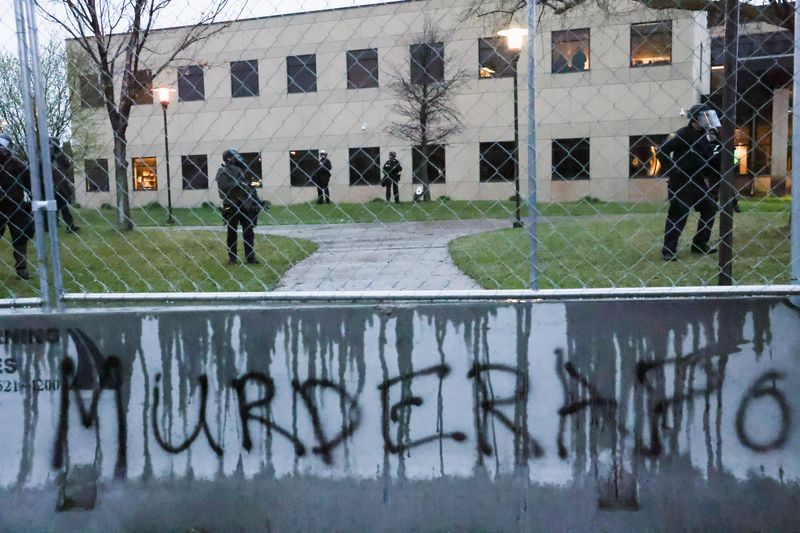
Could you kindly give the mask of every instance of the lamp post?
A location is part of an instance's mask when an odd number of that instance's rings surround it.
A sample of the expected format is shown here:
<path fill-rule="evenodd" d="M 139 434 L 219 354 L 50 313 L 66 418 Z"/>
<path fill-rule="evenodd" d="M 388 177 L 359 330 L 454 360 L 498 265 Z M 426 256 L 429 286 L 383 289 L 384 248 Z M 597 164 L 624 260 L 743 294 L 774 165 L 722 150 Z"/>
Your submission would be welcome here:
<path fill-rule="evenodd" d="M 170 102 L 170 95 L 171 89 L 168 87 L 159 87 L 154 90 L 163 112 L 164 133 L 165 147 L 166 177 L 168 200 L 168 213 L 167 224 L 174 224 L 175 222 L 172 214 L 171 185 L 169 154 L 168 129 L 167 124 L 167 114 L 166 112 Z"/>
<path fill-rule="evenodd" d="M 506 38 L 506 45 L 509 51 L 513 52 L 512 62 L 513 72 L 514 138 L 514 142 L 516 159 L 514 163 L 515 207 L 515 219 L 513 225 L 514 228 L 524 227 L 521 221 L 520 208 L 519 160 L 519 128 L 518 105 L 518 79 L 517 68 L 519 58 L 528 30 L 524 28 L 512 27 L 498 32 L 498 36 Z"/>

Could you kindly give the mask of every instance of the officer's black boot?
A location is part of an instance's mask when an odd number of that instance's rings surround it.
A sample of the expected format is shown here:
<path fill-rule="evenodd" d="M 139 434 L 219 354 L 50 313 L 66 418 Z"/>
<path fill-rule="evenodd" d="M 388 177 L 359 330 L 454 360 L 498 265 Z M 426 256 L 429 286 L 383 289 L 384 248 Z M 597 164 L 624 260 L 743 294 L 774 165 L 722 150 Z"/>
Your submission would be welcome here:
<path fill-rule="evenodd" d="M 23 242 L 19 242 L 13 243 L 15 267 L 16 273 L 18 277 L 24 280 L 29 280 L 30 276 L 27 267 L 27 241 Z"/>

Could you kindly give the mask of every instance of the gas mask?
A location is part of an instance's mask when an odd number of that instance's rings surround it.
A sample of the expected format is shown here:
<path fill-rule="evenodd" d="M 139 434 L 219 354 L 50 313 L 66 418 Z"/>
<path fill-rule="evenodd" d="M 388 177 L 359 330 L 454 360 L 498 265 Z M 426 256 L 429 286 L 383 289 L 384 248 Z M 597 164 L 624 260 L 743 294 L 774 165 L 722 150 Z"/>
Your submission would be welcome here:
<path fill-rule="evenodd" d="M 692 120 L 696 121 L 705 131 L 711 141 L 711 137 L 718 139 L 721 124 L 719 118 L 714 110 L 704 110 L 698 112 L 692 116 Z"/>

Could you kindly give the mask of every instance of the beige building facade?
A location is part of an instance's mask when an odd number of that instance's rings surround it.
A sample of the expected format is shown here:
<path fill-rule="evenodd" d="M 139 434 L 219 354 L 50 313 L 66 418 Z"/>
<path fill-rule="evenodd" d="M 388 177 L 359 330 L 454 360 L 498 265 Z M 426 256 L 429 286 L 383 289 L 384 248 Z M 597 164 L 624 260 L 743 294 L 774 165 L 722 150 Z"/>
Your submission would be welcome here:
<path fill-rule="evenodd" d="M 325 149 L 334 165 L 330 188 L 333 202 L 361 202 L 384 196 L 369 158 L 382 165 L 390 151 L 396 151 L 403 166 L 401 200 L 412 197 L 412 143 L 386 133 L 389 123 L 396 120 L 389 83 L 393 77 L 410 73 L 412 51 L 427 20 L 440 29 L 445 78 L 461 70 L 469 78 L 455 90 L 453 101 L 462 114 L 462 130 L 446 140 L 443 153 L 437 152 L 435 175 L 441 170 L 445 177 L 432 184 L 432 195 L 464 200 L 500 200 L 513 196 L 513 78 L 499 73 L 486 46 L 500 28 L 485 19 L 463 20 L 463 9 L 447 0 L 423 0 L 237 21 L 183 53 L 151 82 L 154 87 L 170 87 L 172 100 L 167 110 L 172 204 L 178 208 L 220 203 L 214 179 L 224 149 L 233 147 L 247 154 L 256 171 L 259 164 L 263 198 L 280 205 L 316 200 L 316 190 L 298 177 L 308 161 L 294 168 L 291 159 Z M 705 12 L 645 9 L 640 3 L 622 1 L 603 12 L 592 3 L 558 16 L 545 13 L 529 46 L 535 46 L 537 191 L 539 201 L 569 201 L 587 196 L 618 201 L 665 200 L 666 184 L 648 153 L 663 136 L 686 124 L 681 112 L 709 93 L 709 38 Z M 161 106 L 155 101 L 133 106 L 127 136 L 131 205 L 167 204 L 167 168 Z M 76 161 L 77 203 L 91 208 L 114 203 L 112 135 L 104 107 L 95 109 L 99 135 L 97 146 L 85 161 Z M 527 48 L 519 58 L 519 164 L 522 194 L 527 194 L 528 97 Z M 156 30 L 151 37 L 152 55 L 143 55 L 141 69 L 155 67 L 183 29 Z M 365 66 L 374 79 L 358 89 L 353 86 L 353 68 Z"/>

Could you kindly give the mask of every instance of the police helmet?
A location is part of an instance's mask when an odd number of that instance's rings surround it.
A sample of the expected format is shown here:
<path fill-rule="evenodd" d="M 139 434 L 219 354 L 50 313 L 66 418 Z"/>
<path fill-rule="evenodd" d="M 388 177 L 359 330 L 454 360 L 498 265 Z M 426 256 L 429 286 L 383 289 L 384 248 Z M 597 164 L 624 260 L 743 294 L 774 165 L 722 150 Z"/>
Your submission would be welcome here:
<path fill-rule="evenodd" d="M 229 148 L 224 151 L 222 155 L 223 161 L 227 162 L 232 159 L 235 160 L 240 160 L 241 156 L 237 149 Z"/>
<path fill-rule="evenodd" d="M 702 127 L 707 130 L 713 129 L 714 130 L 719 129 L 721 125 L 720 121 L 715 111 L 705 104 L 695 104 L 687 111 L 687 118 L 691 121 L 697 122 Z"/>
<path fill-rule="evenodd" d="M 395 155 L 397 155 L 395 151 L 390 151 L 389 153 L 389 157 L 392 158 L 397 156 Z"/>

